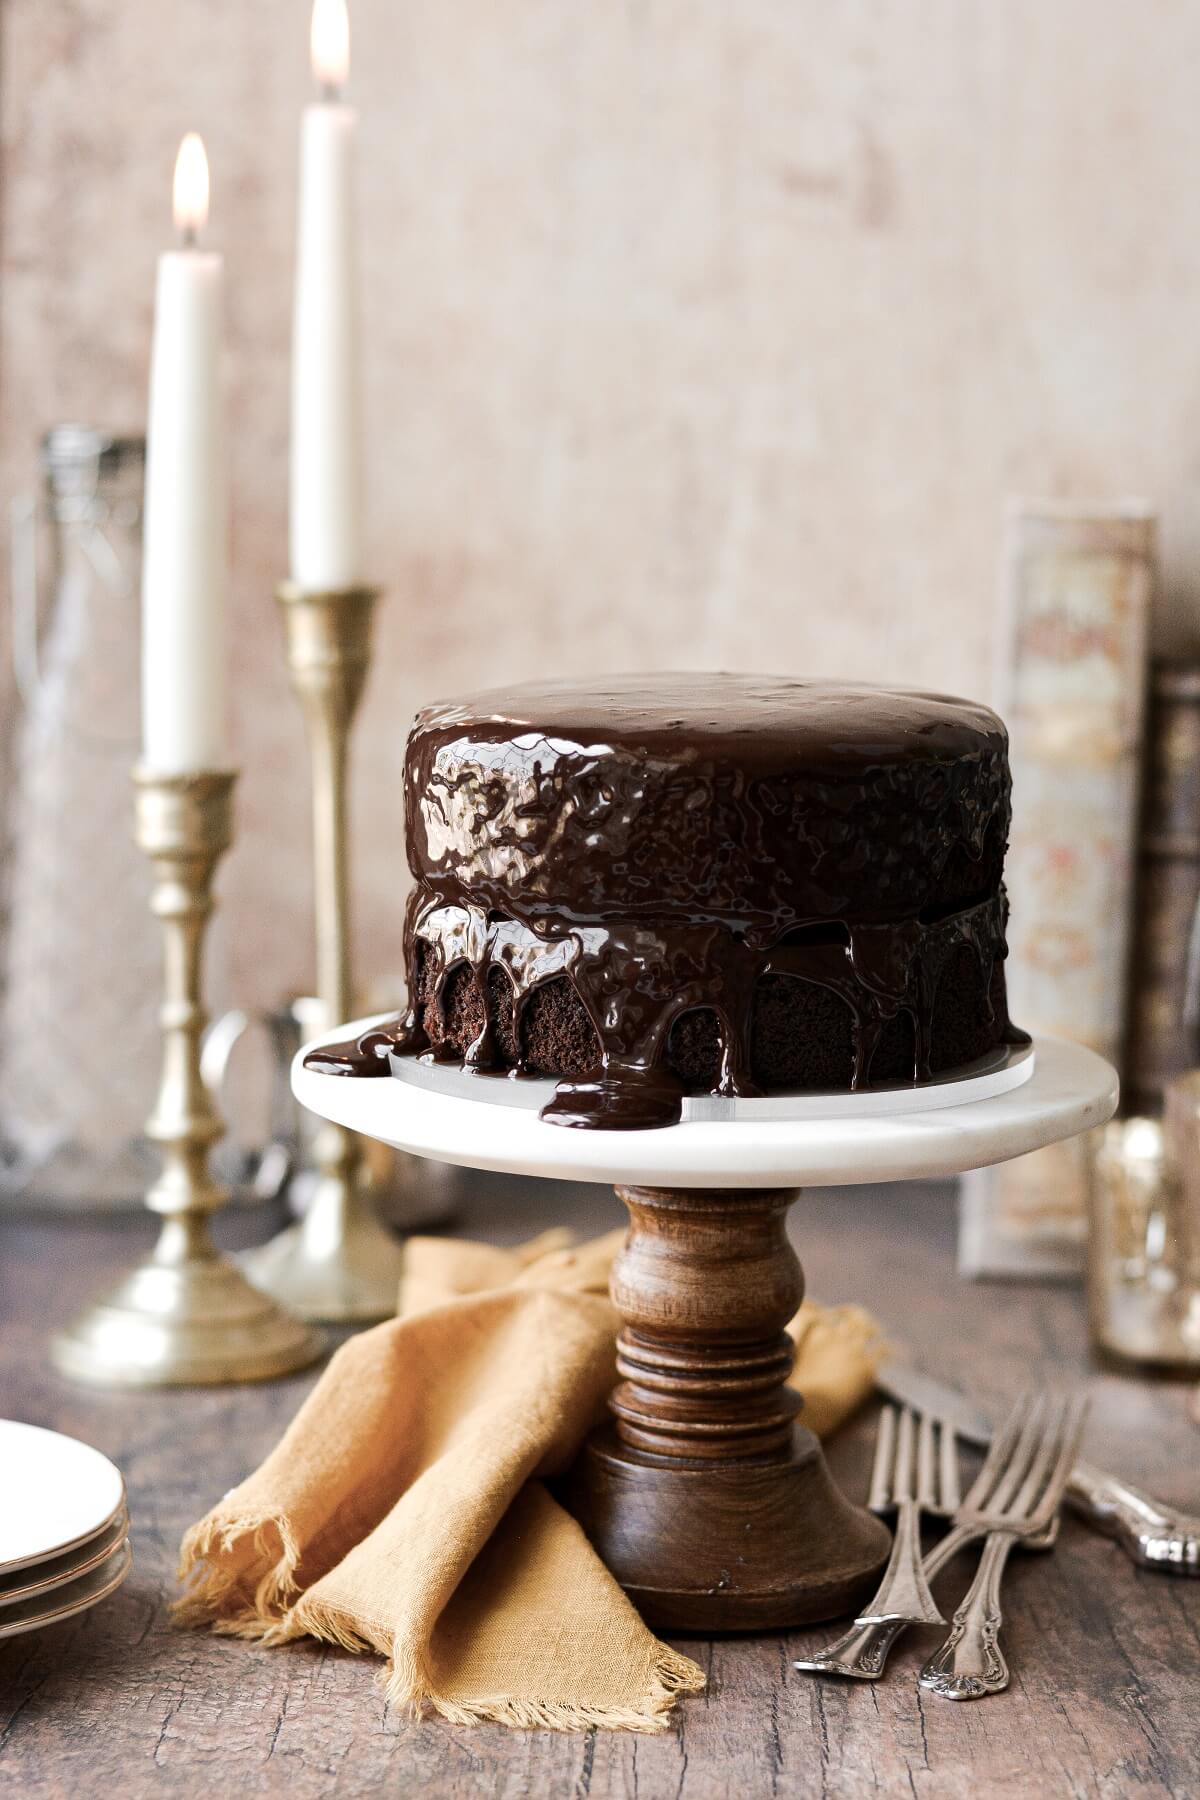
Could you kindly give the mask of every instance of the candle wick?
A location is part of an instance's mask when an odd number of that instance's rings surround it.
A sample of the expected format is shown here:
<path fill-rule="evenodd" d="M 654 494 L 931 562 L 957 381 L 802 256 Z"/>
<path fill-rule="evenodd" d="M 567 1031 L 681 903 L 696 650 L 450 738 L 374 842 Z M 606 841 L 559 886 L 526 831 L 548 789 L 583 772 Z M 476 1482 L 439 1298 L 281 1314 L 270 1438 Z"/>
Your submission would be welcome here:
<path fill-rule="evenodd" d="M 198 234 L 194 222 L 189 222 L 181 228 L 180 235 L 181 248 L 185 250 L 194 250 L 198 244 Z"/>
<path fill-rule="evenodd" d="M 320 97 L 323 103 L 334 104 L 339 103 L 341 96 L 340 88 L 336 82 L 329 80 L 323 80 L 320 87 Z"/>

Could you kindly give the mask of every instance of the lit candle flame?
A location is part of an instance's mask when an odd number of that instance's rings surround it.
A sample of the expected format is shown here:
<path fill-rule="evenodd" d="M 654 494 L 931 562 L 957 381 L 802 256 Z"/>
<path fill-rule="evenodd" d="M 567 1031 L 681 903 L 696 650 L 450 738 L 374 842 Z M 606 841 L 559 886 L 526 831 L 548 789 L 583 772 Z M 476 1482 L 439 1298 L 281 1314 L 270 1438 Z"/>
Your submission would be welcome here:
<path fill-rule="evenodd" d="M 313 75 L 320 87 L 328 93 L 334 94 L 345 84 L 349 70 L 349 24 L 346 0 L 314 0 L 311 18 L 310 46 Z"/>
<path fill-rule="evenodd" d="M 207 222 L 209 203 L 209 168 L 203 142 L 196 132 L 188 132 L 183 139 L 177 157 L 174 174 L 173 205 L 175 226 L 185 244 L 192 245 Z"/>

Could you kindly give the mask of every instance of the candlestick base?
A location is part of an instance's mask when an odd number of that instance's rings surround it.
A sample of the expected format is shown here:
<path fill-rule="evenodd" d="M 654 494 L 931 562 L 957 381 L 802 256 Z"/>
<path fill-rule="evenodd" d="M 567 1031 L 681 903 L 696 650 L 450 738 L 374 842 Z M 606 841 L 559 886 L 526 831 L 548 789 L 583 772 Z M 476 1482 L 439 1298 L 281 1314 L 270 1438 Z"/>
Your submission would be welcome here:
<path fill-rule="evenodd" d="M 351 1169 L 338 1171 L 325 1170 L 318 1181 L 303 1220 L 241 1258 L 242 1269 L 254 1286 L 303 1319 L 324 1323 L 367 1324 L 395 1315 L 403 1258 L 403 1247 L 376 1218 L 357 1156 L 357 1143 Z"/>
<path fill-rule="evenodd" d="M 312 1365 L 324 1351 L 321 1335 L 277 1307 L 212 1246 L 204 1219 L 167 1220 L 154 1252 L 125 1276 L 112 1292 L 88 1308 L 69 1329 L 54 1339 L 50 1350 L 57 1369 L 72 1380 L 95 1385 L 129 1387 L 228 1383 L 272 1379 Z"/>
<path fill-rule="evenodd" d="M 163 1064 L 158 1096 L 145 1132 L 163 1150 L 163 1168 L 146 1195 L 146 1206 L 164 1220 L 154 1252 L 52 1344 L 53 1361 L 71 1379 L 102 1385 L 146 1386 L 262 1380 L 314 1363 L 324 1348 L 320 1337 L 253 1289 L 234 1266 L 219 1254 L 210 1235 L 209 1216 L 227 1202 L 229 1193 L 210 1178 L 209 1151 L 223 1129 L 200 1072 L 200 1044 L 207 1018 L 202 1001 L 201 947 L 213 906 L 212 885 L 216 865 L 232 840 L 233 771 L 212 770 L 168 775 L 135 769 L 137 841 L 154 865 L 151 909 L 162 925 L 164 941 Z"/>
<path fill-rule="evenodd" d="M 308 734 L 312 776 L 315 911 L 317 943 L 317 992 L 328 1024 L 346 1015 L 353 989 L 350 964 L 347 769 L 350 734 L 370 665 L 372 619 L 379 590 L 364 586 L 313 592 L 285 582 L 276 593 L 283 615 L 289 675 L 303 708 Z M 361 1140 L 339 1127 L 326 1125 L 313 1144 L 319 1179 L 302 1222 L 246 1256 L 242 1265 L 253 1283 L 307 1320 L 363 1325 L 395 1313 L 402 1258 L 401 1247 L 375 1216 Z"/>

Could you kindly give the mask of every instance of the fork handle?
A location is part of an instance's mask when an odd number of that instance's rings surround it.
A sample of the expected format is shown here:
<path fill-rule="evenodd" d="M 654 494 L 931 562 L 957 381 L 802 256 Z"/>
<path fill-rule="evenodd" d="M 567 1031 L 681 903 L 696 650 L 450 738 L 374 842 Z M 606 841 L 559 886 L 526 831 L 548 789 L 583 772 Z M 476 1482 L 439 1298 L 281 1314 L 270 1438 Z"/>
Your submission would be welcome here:
<path fill-rule="evenodd" d="M 1200 1517 L 1187 1515 L 1088 1463 L 1079 1460 L 1074 1468 L 1065 1494 L 1071 1506 L 1117 1542 L 1135 1562 L 1160 1571 L 1200 1577 Z"/>
<path fill-rule="evenodd" d="M 926 1662 L 919 1679 L 922 1688 L 950 1700 L 969 1700 L 1000 1692 L 1009 1685 L 1009 1671 L 998 1641 L 1001 1625 L 1000 1584 L 1007 1557 L 1017 1538 L 1011 1532 L 991 1532 L 987 1537 L 974 1580 L 953 1618 L 952 1628 L 942 1647 Z"/>
<path fill-rule="evenodd" d="M 810 1658 L 796 1660 L 793 1667 L 810 1672 L 837 1674 L 864 1680 L 878 1680 L 883 1673 L 887 1658 L 895 1641 L 906 1628 L 908 1621 L 891 1621 L 881 1624 L 857 1625 Z M 926 1581 L 930 1580 L 961 1550 L 983 1535 L 977 1527 L 955 1526 L 925 1555 L 922 1566 Z"/>

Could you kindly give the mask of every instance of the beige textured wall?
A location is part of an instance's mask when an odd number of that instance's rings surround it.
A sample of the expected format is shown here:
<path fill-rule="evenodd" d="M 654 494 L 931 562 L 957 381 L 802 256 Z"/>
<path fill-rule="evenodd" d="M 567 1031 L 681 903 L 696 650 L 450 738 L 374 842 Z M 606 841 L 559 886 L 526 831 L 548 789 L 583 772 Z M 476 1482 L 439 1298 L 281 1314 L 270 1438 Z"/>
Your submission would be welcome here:
<path fill-rule="evenodd" d="M 1166 573 L 1159 641 L 1190 634 L 1200 587 L 1200 6 L 1177 0 L 608 0 L 351 0 L 362 167 L 372 569 L 388 587 L 378 663 L 357 746 L 358 902 L 365 974 L 395 966 L 401 863 L 397 780 L 406 720 L 419 700 L 483 681 L 613 666 L 737 665 L 892 678 L 988 692 L 1000 506 L 1010 490 L 1075 495 L 1142 490 L 1162 504 Z M 205 133 L 214 174 L 213 242 L 227 252 L 235 510 L 236 739 L 245 770 L 241 841 L 227 873 L 240 992 L 268 1000 L 309 970 L 305 764 L 268 595 L 284 564 L 288 328 L 297 110 L 306 97 L 306 0 L 6 0 L 2 38 L 2 457 L 6 493 L 28 484 L 37 432 L 57 417 L 132 427 L 142 419 L 153 258 L 166 239 L 170 166 L 183 128 Z"/>

